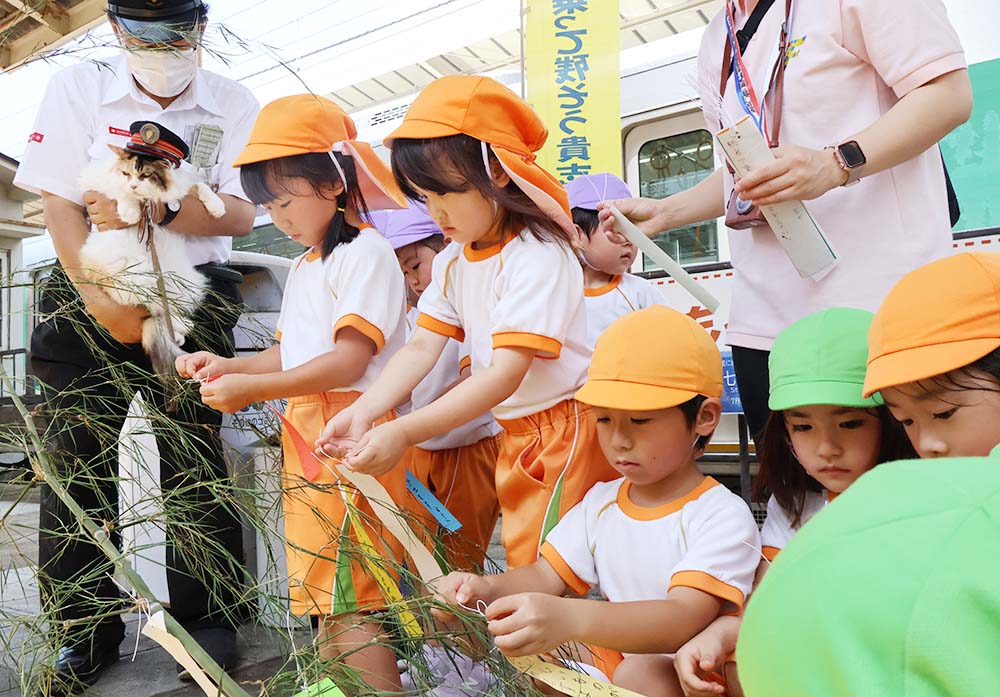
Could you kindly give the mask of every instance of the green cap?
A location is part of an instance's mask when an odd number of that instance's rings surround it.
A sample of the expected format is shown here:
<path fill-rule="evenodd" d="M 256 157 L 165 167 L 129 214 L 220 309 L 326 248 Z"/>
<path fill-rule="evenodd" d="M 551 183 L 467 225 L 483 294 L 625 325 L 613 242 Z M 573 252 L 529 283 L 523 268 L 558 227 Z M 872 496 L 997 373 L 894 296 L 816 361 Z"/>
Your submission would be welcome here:
<path fill-rule="evenodd" d="M 1000 557 L 990 550 L 1000 549 L 1000 459 L 992 457 L 905 461 L 883 464 L 869 472 L 805 525 L 778 557 L 749 601 L 739 636 L 737 658 L 741 683 L 747 697 L 842 697 L 866 695 L 892 697 L 965 697 L 971 695 L 1000 695 Z"/>
<path fill-rule="evenodd" d="M 873 317 L 872 312 L 850 308 L 834 308 L 812 314 L 794 323 L 779 334 L 775 340 L 769 358 L 770 387 L 769 408 L 775 412 L 802 406 L 824 404 L 849 407 L 875 407 L 884 403 L 879 394 L 875 394 L 868 398 L 862 396 L 867 360 L 867 333 Z"/>

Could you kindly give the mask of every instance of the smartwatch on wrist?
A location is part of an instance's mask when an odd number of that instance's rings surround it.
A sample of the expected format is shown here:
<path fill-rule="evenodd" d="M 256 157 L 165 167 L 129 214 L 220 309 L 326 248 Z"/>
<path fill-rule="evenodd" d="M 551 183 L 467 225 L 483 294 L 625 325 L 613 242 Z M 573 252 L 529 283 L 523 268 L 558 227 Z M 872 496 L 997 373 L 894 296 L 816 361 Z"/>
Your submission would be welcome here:
<path fill-rule="evenodd" d="M 852 140 L 832 147 L 836 160 L 839 165 L 848 175 L 847 181 L 842 186 L 850 186 L 857 183 L 862 178 L 864 166 L 867 162 L 866 156 L 856 141 Z"/>
<path fill-rule="evenodd" d="M 165 209 L 166 211 L 164 216 L 159 223 L 159 227 L 164 227 L 173 221 L 181 210 L 181 201 L 173 201 L 165 203 Z"/>

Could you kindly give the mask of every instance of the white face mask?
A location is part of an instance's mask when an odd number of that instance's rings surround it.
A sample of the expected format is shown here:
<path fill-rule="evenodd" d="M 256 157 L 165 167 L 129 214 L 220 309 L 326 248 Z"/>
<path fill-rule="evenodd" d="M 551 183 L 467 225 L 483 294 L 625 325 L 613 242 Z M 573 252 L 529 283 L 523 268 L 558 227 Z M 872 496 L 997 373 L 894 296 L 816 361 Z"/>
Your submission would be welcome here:
<path fill-rule="evenodd" d="M 151 94 L 160 97 L 172 97 L 180 94 L 193 81 L 197 68 L 196 49 L 179 50 L 128 50 L 126 56 L 128 69 L 136 81 Z"/>

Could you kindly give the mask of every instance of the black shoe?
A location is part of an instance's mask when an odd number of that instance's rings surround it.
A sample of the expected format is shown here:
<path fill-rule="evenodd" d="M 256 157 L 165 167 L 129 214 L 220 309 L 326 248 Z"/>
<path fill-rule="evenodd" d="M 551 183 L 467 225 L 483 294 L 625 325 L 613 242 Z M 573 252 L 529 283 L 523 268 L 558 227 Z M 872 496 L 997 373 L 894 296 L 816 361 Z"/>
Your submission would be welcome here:
<path fill-rule="evenodd" d="M 119 649 L 117 644 L 101 648 L 89 646 L 71 647 L 66 645 L 60 649 L 55 663 L 51 684 L 47 689 L 43 688 L 40 697 L 61 697 L 81 693 L 88 687 L 95 684 L 104 670 L 119 660 Z"/>
<path fill-rule="evenodd" d="M 223 670 L 227 671 L 235 667 L 239 659 L 239 653 L 237 645 L 236 634 L 235 630 L 224 628 L 206 628 L 193 630 L 189 633 L 195 640 Z M 189 672 L 181 665 L 177 663 L 178 677 L 184 681 L 192 681 L 193 679 Z M 209 676 L 215 678 L 220 676 Z"/>

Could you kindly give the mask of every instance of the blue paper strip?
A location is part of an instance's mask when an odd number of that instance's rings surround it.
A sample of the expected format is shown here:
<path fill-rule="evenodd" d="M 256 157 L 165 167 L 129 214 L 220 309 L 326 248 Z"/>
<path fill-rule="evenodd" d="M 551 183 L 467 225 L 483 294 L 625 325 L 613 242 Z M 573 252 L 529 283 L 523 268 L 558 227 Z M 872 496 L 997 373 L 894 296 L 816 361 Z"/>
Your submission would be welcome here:
<path fill-rule="evenodd" d="M 407 488 L 438 522 L 443 527 L 450 532 L 458 531 L 462 526 L 458 520 L 411 472 L 407 471 L 406 476 Z"/>

